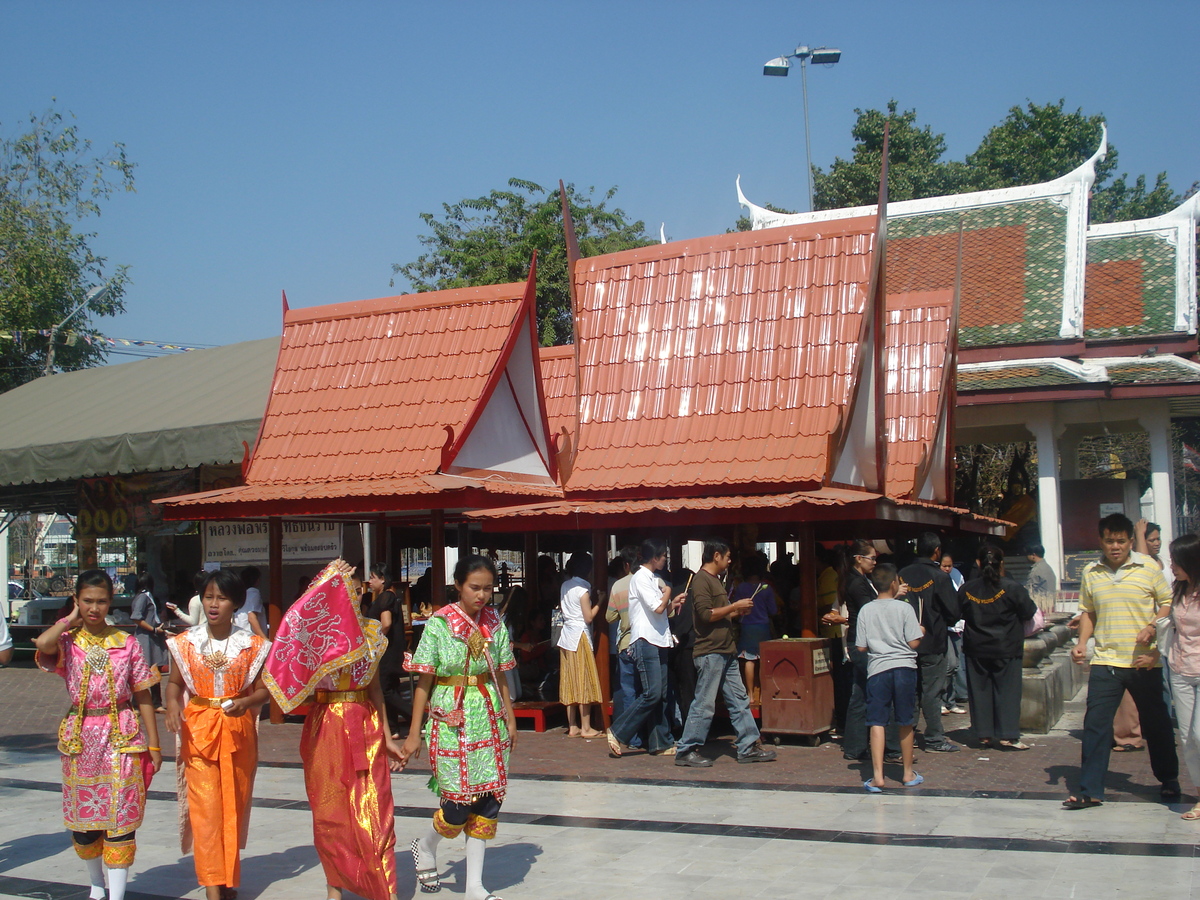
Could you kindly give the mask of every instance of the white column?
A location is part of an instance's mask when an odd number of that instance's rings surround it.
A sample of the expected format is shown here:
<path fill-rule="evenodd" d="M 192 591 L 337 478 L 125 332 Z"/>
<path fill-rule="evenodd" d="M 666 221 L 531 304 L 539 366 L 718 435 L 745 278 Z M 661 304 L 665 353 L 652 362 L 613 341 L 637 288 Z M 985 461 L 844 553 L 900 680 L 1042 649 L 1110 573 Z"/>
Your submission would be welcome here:
<path fill-rule="evenodd" d="M 1150 445 L 1151 485 L 1153 491 L 1154 519 L 1161 527 L 1163 547 L 1160 559 L 1169 564 L 1167 547 L 1174 538 L 1175 514 L 1170 414 L 1166 401 L 1158 401 L 1139 417 L 1139 424 L 1148 432 Z"/>
<path fill-rule="evenodd" d="M 1053 407 L 1048 405 L 1037 417 L 1028 422 L 1026 426 L 1036 439 L 1038 458 L 1038 499 L 1041 540 L 1046 552 L 1045 558 L 1061 579 L 1063 572 L 1063 553 L 1059 493 L 1059 466 L 1057 448 L 1057 438 L 1061 429 L 1056 424 Z"/>

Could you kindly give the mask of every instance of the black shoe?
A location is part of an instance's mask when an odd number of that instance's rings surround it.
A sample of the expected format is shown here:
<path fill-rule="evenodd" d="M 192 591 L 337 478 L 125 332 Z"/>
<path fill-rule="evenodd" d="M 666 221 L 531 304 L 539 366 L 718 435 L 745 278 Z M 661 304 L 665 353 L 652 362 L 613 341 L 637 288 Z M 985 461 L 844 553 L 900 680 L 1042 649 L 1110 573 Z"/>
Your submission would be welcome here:
<path fill-rule="evenodd" d="M 1160 790 L 1160 798 L 1167 800 L 1175 800 L 1181 798 L 1181 789 L 1178 780 L 1173 780 L 1163 781 Z"/>
<path fill-rule="evenodd" d="M 846 752 L 843 753 L 843 759 L 849 761 L 859 761 L 861 762 L 869 760 L 869 753 L 865 751 L 862 753 L 857 755 Z"/>
<path fill-rule="evenodd" d="M 944 740 L 936 743 L 927 743 L 923 749 L 928 752 L 958 752 L 961 748 L 948 740 Z"/>
<path fill-rule="evenodd" d="M 702 756 L 697 750 L 692 750 L 681 754 L 677 754 L 674 761 L 675 766 L 696 767 L 711 767 L 713 764 L 713 759 Z"/>
<path fill-rule="evenodd" d="M 737 755 L 737 763 L 752 763 L 774 761 L 777 757 L 776 751 L 765 749 L 760 746 L 756 746 L 744 754 Z"/>

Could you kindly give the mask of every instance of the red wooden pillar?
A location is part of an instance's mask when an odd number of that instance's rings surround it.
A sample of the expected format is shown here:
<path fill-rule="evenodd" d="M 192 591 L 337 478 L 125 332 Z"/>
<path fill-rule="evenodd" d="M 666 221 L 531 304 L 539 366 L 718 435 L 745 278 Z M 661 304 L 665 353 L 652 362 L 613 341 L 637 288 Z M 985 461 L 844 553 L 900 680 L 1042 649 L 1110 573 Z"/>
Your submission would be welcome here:
<path fill-rule="evenodd" d="M 432 571 L 430 600 L 435 610 L 445 605 L 446 570 L 445 565 L 445 529 L 444 510 L 434 508 L 431 512 L 431 567 Z"/>
<path fill-rule="evenodd" d="M 282 520 L 278 517 L 270 517 L 268 521 L 268 619 L 271 635 L 275 634 L 280 625 L 282 616 L 283 580 L 282 569 L 283 565 L 282 554 Z M 283 711 L 272 697 L 270 705 L 270 720 L 272 724 L 282 724 L 284 720 Z"/>
<path fill-rule="evenodd" d="M 594 625 L 593 632 L 596 639 L 594 652 L 602 699 L 601 712 L 605 729 L 611 724 L 608 712 L 608 704 L 611 700 L 611 687 L 609 653 L 609 634 L 608 625 L 604 615 L 608 604 L 607 583 L 608 585 L 607 566 L 608 539 L 606 533 L 595 529 L 591 535 L 591 552 L 593 557 L 592 598 L 594 602 L 598 601 L 599 607 L 593 620 Z"/>
<path fill-rule="evenodd" d="M 801 523 L 798 528 L 798 557 L 796 561 L 799 567 L 798 577 L 799 583 L 801 636 L 809 638 L 819 637 L 817 579 L 817 560 L 815 550 L 815 531 L 811 523 Z"/>

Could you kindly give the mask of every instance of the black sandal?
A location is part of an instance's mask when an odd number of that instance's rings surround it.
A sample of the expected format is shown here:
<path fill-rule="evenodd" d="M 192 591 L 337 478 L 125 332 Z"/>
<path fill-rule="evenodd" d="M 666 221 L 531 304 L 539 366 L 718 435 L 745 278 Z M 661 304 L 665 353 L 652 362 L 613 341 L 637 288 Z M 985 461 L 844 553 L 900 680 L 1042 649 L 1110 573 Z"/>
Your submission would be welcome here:
<path fill-rule="evenodd" d="M 441 891 L 440 880 L 437 868 L 423 869 L 419 868 L 420 861 L 419 840 L 413 839 L 410 848 L 414 863 L 416 878 L 422 892 L 429 893 L 435 893 Z"/>
<path fill-rule="evenodd" d="M 1081 795 L 1077 797 L 1072 796 L 1062 803 L 1062 809 L 1075 810 L 1101 806 L 1102 801 L 1091 798 L 1085 795 Z"/>

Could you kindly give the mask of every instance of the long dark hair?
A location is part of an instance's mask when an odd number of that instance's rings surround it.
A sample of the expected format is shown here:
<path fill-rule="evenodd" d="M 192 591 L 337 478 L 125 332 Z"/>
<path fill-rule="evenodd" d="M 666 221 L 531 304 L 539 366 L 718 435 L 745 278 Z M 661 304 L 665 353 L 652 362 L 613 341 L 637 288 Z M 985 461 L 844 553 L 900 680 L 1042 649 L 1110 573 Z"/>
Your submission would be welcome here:
<path fill-rule="evenodd" d="M 1173 587 L 1174 603 L 1181 603 L 1189 594 L 1200 590 L 1200 537 L 1194 534 L 1185 534 L 1172 541 L 1169 548 L 1171 562 L 1186 573 L 1187 581 L 1176 580 Z"/>
<path fill-rule="evenodd" d="M 76 580 L 74 595 L 78 597 L 83 587 L 98 587 L 107 590 L 110 600 L 114 592 L 114 586 L 110 576 L 104 570 L 96 569 L 91 569 L 80 572 Z"/>
<path fill-rule="evenodd" d="M 1004 558 L 1003 550 L 993 544 L 987 543 L 981 547 L 977 558 L 982 578 L 987 585 L 992 588 L 999 588 Z"/>

